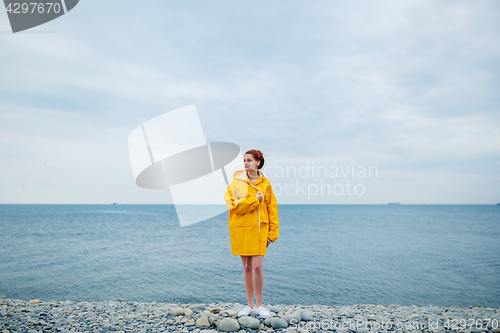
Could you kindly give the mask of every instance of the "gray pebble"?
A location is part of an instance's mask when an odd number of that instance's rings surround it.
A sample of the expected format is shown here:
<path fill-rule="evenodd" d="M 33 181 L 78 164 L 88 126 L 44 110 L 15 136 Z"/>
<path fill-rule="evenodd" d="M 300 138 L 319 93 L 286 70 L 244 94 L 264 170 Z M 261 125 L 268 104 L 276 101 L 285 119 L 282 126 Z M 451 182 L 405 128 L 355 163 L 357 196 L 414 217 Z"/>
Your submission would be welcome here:
<path fill-rule="evenodd" d="M 228 332 L 234 332 L 239 330 L 240 328 L 240 326 L 237 320 L 236 319 L 228 318 L 223 318 L 219 324 L 219 328 L 221 331 Z"/>
<path fill-rule="evenodd" d="M 283 315 L 283 319 L 289 324 L 293 324 L 292 325 L 298 324 L 301 320 L 301 315 L 298 313 L 290 313 L 292 314 L 288 314 L 284 316 Z"/>
<path fill-rule="evenodd" d="M 171 308 L 170 310 L 170 314 L 174 316 L 176 316 L 183 315 L 184 313 L 184 309 L 183 309 L 179 307 L 174 307 L 176 308 Z"/>
<path fill-rule="evenodd" d="M 268 308 L 270 309 L 269 310 L 273 312 L 278 313 L 282 311 L 283 311 L 282 307 L 278 306 L 272 306 Z"/>
<path fill-rule="evenodd" d="M 289 325 L 288 324 L 284 319 L 277 317 L 273 317 L 271 321 L 271 326 L 275 329 L 285 328 Z"/>
<path fill-rule="evenodd" d="M 208 317 L 203 316 L 203 317 L 198 318 L 196 321 L 196 326 L 200 328 L 205 327 L 210 327 L 211 324 Z"/>
<path fill-rule="evenodd" d="M 203 310 L 207 307 L 206 306 L 205 304 L 194 304 L 189 306 L 189 308 L 192 310 Z"/>
<path fill-rule="evenodd" d="M 306 321 L 312 321 L 313 319 L 311 313 L 308 311 L 302 311 L 301 310 L 300 315 L 301 320 Z"/>
<path fill-rule="evenodd" d="M 243 316 L 238 319 L 239 324 L 248 328 L 253 329 L 258 329 L 261 323 L 260 324 L 260 320 L 257 319 L 250 316 Z"/>

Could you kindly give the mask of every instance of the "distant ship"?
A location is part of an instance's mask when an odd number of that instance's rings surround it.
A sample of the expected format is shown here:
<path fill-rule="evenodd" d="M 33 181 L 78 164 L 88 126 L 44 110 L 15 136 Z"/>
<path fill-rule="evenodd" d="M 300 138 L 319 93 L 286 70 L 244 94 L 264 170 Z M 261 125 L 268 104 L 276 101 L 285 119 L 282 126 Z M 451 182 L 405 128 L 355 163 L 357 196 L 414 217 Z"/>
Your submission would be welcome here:
<path fill-rule="evenodd" d="M 400 203 L 398 202 L 389 202 L 388 205 L 400 205 Z"/>

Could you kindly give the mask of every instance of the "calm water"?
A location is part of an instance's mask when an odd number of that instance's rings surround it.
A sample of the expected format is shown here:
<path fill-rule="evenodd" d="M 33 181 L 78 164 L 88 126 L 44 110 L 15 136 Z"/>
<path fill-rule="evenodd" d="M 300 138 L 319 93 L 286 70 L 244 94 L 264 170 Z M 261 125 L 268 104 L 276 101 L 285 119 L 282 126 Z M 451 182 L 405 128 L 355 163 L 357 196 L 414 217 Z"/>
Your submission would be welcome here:
<path fill-rule="evenodd" d="M 269 247 L 264 262 L 264 304 L 314 304 L 345 305 L 369 303 L 429 306 L 459 306 L 480 305 L 492 307 L 500 307 L 500 206 L 486 205 L 280 205 L 280 239 Z M 0 294 L 10 298 L 54 300 L 97 301 L 122 299 L 126 301 L 218 302 L 223 301 L 246 303 L 240 256 L 231 256 L 226 212 L 207 221 L 181 228 L 172 205 L 0 205 Z"/>

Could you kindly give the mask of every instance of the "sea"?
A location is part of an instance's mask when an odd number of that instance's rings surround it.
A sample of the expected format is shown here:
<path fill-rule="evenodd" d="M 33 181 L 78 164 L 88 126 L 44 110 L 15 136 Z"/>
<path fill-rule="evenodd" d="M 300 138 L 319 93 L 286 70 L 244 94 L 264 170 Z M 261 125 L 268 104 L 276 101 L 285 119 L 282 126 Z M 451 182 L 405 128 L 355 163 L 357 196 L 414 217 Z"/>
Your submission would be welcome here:
<path fill-rule="evenodd" d="M 268 247 L 263 263 L 264 280 L 263 303 L 269 305 L 343 305 L 366 304 L 463 307 L 472 306 L 500 307 L 500 205 L 284 205 L 279 205 L 279 239 Z M 231 254 L 227 212 L 202 222 L 181 227 L 173 205 L 3 204 L 0 208 L 0 295 L 15 299 L 54 301 L 118 301 L 200 303 L 225 302 L 246 303 L 241 257 Z"/>

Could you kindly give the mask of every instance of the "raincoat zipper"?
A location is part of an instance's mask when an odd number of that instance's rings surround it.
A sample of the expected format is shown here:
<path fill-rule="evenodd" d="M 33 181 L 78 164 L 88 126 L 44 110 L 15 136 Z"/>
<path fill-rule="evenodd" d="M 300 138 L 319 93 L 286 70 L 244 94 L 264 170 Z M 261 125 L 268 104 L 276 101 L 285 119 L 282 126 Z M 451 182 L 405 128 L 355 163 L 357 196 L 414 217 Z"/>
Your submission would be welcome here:
<path fill-rule="evenodd" d="M 260 209 L 261 203 L 259 200 L 259 234 L 260 232 L 260 228 L 261 220 Z M 255 186 L 251 183 L 251 180 L 249 184 L 253 187 L 259 191 L 261 190 Z M 241 182 L 240 187 L 238 194 L 240 194 L 241 190 L 242 183 Z M 247 175 L 247 178 L 249 181 L 248 177 Z M 246 174 L 246 171 L 245 172 Z M 262 176 L 262 173 L 261 174 Z"/>
<path fill-rule="evenodd" d="M 259 210 L 259 234 L 260 232 L 260 227 L 261 221 L 260 216 L 261 218 L 260 211 L 261 202 L 259 200 L 259 208 L 258 206 Z M 249 184 L 252 186 L 259 191 L 261 190 L 252 184 Z"/>

